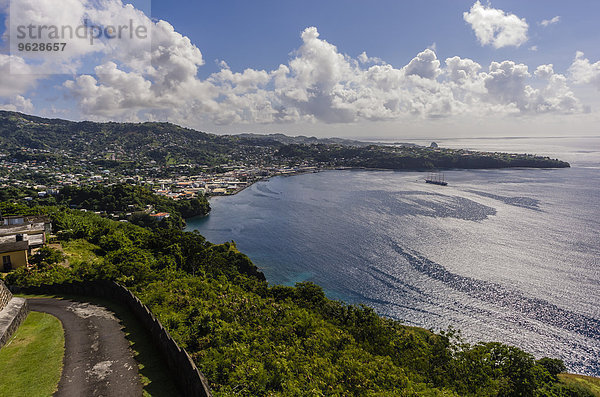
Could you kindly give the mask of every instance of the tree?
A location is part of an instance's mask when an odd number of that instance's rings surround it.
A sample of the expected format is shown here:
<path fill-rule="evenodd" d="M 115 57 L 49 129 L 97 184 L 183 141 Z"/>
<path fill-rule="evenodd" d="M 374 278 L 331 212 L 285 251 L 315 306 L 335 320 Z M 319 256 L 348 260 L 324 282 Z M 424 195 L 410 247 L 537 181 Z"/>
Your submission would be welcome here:
<path fill-rule="evenodd" d="M 46 246 L 39 249 L 29 260 L 30 264 L 36 265 L 41 268 L 60 263 L 64 261 L 65 257 L 61 251 Z"/>
<path fill-rule="evenodd" d="M 566 367 L 563 361 L 559 359 L 556 359 L 545 357 L 544 358 L 537 360 L 537 364 L 545 368 L 552 377 L 556 380 L 558 374 L 566 371 Z"/>

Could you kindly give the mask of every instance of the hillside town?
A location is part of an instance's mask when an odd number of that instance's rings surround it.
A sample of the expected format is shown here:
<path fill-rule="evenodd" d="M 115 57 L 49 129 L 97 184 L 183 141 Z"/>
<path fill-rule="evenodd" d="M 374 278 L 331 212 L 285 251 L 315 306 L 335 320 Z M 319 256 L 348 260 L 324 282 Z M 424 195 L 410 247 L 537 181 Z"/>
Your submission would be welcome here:
<path fill-rule="evenodd" d="M 35 198 L 42 198 L 58 194 L 63 186 L 73 186 L 108 185 L 125 183 L 135 185 L 149 186 L 157 194 L 177 200 L 193 198 L 201 196 L 219 196 L 235 194 L 259 180 L 279 175 L 288 175 L 319 171 L 320 167 L 305 162 L 295 166 L 277 165 L 259 167 L 245 164 L 236 165 L 224 164 L 217 167 L 220 172 L 211 172 L 209 166 L 194 166 L 187 164 L 168 167 L 151 164 L 143 168 L 117 172 L 113 170 L 95 166 L 93 162 L 82 162 L 75 168 L 46 158 L 39 160 L 34 155 L 48 152 L 27 148 L 26 152 L 30 158 L 18 158 L 5 153 L 0 155 L 0 188 L 12 187 L 31 189 L 33 193 L 24 199 L 29 201 Z M 190 176 L 190 169 L 205 170 Z"/>
<path fill-rule="evenodd" d="M 428 147 L 407 143 L 379 144 L 364 142 L 271 135 L 215 135 L 181 127 L 168 123 L 111 123 L 75 122 L 57 119 L 45 119 L 13 112 L 0 111 L 0 191 L 13 187 L 25 192 L 24 201 L 55 197 L 64 187 L 112 186 L 118 184 L 147 187 L 158 195 L 176 200 L 236 194 L 257 181 L 274 176 L 316 172 L 321 170 L 347 168 L 405 170 L 427 170 L 459 168 L 472 169 L 522 167 L 568 167 L 569 163 L 530 154 L 497 153 L 443 148 L 434 142 Z"/>

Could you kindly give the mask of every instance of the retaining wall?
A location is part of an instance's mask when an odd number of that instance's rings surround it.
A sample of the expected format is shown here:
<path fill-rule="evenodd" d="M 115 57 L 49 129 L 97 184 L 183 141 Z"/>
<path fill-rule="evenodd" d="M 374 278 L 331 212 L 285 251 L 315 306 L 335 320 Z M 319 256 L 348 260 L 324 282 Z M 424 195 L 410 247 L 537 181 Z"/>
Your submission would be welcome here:
<path fill-rule="evenodd" d="M 5 307 L 12 298 L 12 295 L 8 288 L 5 286 L 4 282 L 0 280 L 0 312 Z"/>
<path fill-rule="evenodd" d="M 101 297 L 117 301 L 127 305 L 144 326 L 148 329 L 155 344 L 164 357 L 175 381 L 183 395 L 187 397 L 210 397 L 211 393 L 206 379 L 185 350 L 179 347 L 168 332 L 145 305 L 128 289 L 114 282 L 102 281 L 95 282 L 77 282 L 62 284 L 44 285 L 37 287 L 20 288 L 11 286 L 13 292 L 37 294 L 47 293 L 60 295 L 60 294 L 83 295 Z"/>
<path fill-rule="evenodd" d="M 12 294 L 2 281 L 0 281 L 0 348 L 5 345 L 28 315 L 29 311 L 26 299 L 13 297 Z"/>

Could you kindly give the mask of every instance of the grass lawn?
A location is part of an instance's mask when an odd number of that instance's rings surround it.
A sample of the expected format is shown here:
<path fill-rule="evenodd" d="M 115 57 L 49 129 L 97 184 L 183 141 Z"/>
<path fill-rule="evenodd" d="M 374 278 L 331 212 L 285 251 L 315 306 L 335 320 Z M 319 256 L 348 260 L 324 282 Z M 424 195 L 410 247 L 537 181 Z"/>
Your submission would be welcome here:
<path fill-rule="evenodd" d="M 135 359 L 138 363 L 138 368 L 141 382 L 143 386 L 143 393 L 144 397 L 178 397 L 179 393 L 173 381 L 165 360 L 155 346 L 149 333 L 126 306 L 120 304 L 110 300 L 93 297 L 87 297 L 68 295 L 61 296 L 47 295 L 35 295 L 17 294 L 17 296 L 27 298 L 40 297 L 63 298 L 75 301 L 87 302 L 105 307 L 114 313 L 119 319 L 123 327 L 123 331 L 130 344 Z M 4 396 L 0 390 L 0 396 Z"/>
<path fill-rule="evenodd" d="M 11 339 L 0 351 L 0 396 L 24 396 L 35 397 L 50 396 L 56 391 L 62 370 L 64 351 L 64 335 L 61 322 L 52 315 L 36 312 L 30 312 L 26 319 Z"/>
<path fill-rule="evenodd" d="M 567 384 L 578 385 L 584 386 L 596 396 L 600 397 L 600 378 L 571 374 L 559 374 L 558 376 L 561 381 Z"/>

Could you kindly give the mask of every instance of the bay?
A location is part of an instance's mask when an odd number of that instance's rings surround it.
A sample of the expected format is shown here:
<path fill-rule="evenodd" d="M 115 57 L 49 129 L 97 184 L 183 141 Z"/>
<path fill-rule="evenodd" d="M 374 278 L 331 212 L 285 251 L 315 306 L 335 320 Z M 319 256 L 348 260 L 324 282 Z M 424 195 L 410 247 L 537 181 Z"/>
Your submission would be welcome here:
<path fill-rule="evenodd" d="M 233 240 L 262 270 L 270 283 L 290 285 L 302 281 L 312 281 L 322 286 L 329 297 L 353 304 L 362 303 L 374 308 L 380 313 L 408 324 L 439 330 L 452 325 L 469 341 L 500 341 L 518 346 L 538 356 L 549 356 L 563 358 L 572 372 L 600 376 L 600 139 L 595 137 L 573 139 L 547 138 L 480 140 L 444 140 L 440 146 L 543 154 L 571 161 L 571 169 L 454 170 L 445 172 L 449 187 L 424 184 L 425 173 L 363 170 L 330 171 L 287 177 L 277 177 L 255 184 L 235 196 L 211 198 L 212 213 L 207 217 L 188 220 L 188 229 L 195 229 L 215 243 Z"/>

